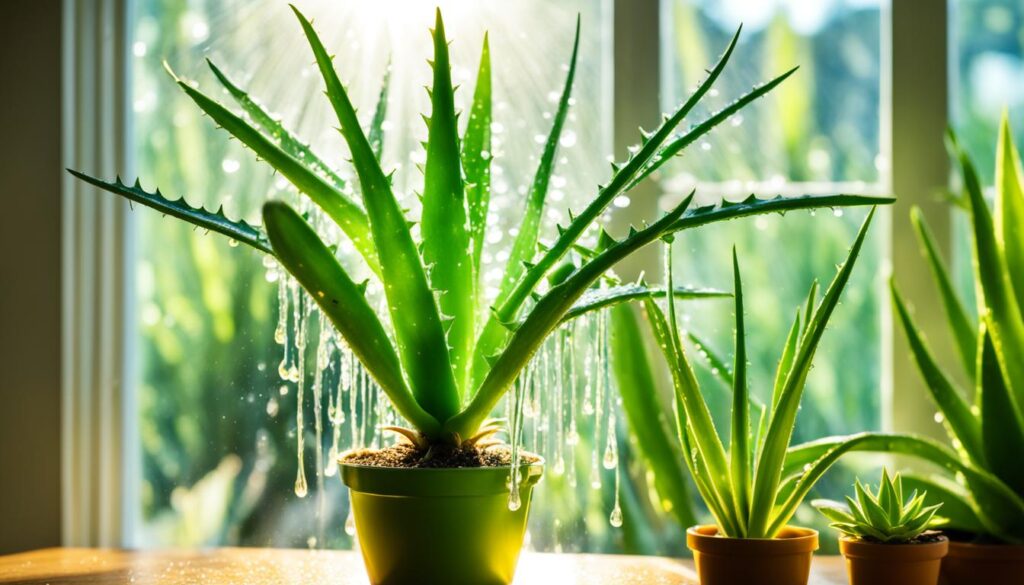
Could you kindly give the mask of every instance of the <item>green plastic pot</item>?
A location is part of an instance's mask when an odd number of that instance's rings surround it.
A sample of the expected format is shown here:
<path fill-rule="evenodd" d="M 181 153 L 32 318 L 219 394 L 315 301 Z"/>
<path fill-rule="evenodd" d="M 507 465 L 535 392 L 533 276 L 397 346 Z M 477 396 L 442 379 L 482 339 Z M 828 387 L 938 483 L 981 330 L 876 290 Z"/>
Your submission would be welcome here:
<path fill-rule="evenodd" d="M 399 585 L 433 583 L 452 585 L 503 585 L 511 583 L 523 542 L 533 486 L 542 478 L 543 462 L 521 466 L 520 506 L 516 511 L 509 510 L 509 485 L 510 471 L 509 467 L 433 469 L 383 468 L 340 463 L 342 481 L 349 487 L 358 540 L 370 580 L 375 585 Z"/>

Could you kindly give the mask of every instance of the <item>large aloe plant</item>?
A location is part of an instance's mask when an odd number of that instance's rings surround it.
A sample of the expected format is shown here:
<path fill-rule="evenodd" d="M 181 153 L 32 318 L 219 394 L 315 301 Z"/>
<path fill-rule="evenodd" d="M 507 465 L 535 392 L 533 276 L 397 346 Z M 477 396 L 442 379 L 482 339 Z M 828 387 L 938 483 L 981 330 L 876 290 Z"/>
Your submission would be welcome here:
<path fill-rule="evenodd" d="M 891 284 L 893 301 L 913 355 L 956 451 L 942 455 L 955 457 L 954 471 L 960 471 L 961 481 L 954 482 L 935 477 L 913 477 L 915 482 L 927 485 L 947 502 L 941 514 L 948 528 L 987 535 L 1007 542 L 1024 542 L 1024 317 L 1024 232 L 1024 179 L 1020 159 L 1012 138 L 1008 120 L 1004 116 L 997 144 L 994 215 L 988 208 L 974 164 L 951 135 L 951 148 L 962 175 L 965 194 L 961 207 L 969 216 L 972 229 L 973 268 L 978 319 L 972 316 L 956 292 L 922 212 L 914 208 L 910 217 L 921 245 L 922 254 L 932 270 L 964 375 L 974 385 L 970 394 L 961 389 L 944 366 L 935 359 L 894 280 Z"/>
<path fill-rule="evenodd" d="M 681 522 L 692 522 L 686 484 L 680 476 L 680 466 L 686 470 L 723 535 L 745 538 L 772 538 L 785 526 L 819 478 L 846 452 L 858 444 L 860 435 L 836 441 L 797 471 L 787 464 L 787 452 L 806 379 L 818 345 L 850 275 L 873 216 L 873 211 L 862 225 L 849 255 L 818 304 L 816 283 L 810 289 L 805 312 L 798 309 L 781 355 L 769 402 L 762 404 L 752 396 L 748 388 L 744 316 L 744 301 L 738 258 L 733 255 L 736 326 L 734 364 L 730 377 L 732 384 L 732 418 L 727 451 L 725 438 L 717 431 L 702 388 L 694 373 L 676 323 L 675 300 L 669 297 L 667 314 L 652 298 L 645 301 L 645 312 L 655 339 L 667 362 L 672 379 L 676 409 L 676 444 L 672 446 L 654 421 L 650 421 L 640 444 L 653 468 L 658 491 Z M 613 357 L 627 411 L 658 411 L 651 388 L 626 387 L 629 377 L 653 383 L 636 315 L 626 307 L 616 308 Z M 670 287 L 672 282 L 671 246 L 665 263 Z M 676 453 L 674 459 L 668 456 L 670 449 Z M 727 371 L 720 363 L 717 370 Z M 707 356 L 717 362 L 720 358 Z"/>
<path fill-rule="evenodd" d="M 616 241 L 601 230 L 601 251 L 593 254 L 578 244 L 616 197 L 638 184 L 675 155 L 791 75 L 792 70 L 754 89 L 683 132 L 675 131 L 717 80 L 732 54 L 739 31 L 696 92 L 652 132 L 642 132 L 639 145 L 622 165 L 614 165 L 611 179 L 547 246 L 540 242 L 540 225 L 559 138 L 567 116 L 576 68 L 579 28 L 558 107 L 526 202 L 523 220 L 507 263 L 496 304 L 485 310 L 480 286 L 481 256 L 490 192 L 491 60 L 485 38 L 468 124 L 460 138 L 454 102 L 447 39 L 439 11 L 434 32 L 433 82 L 418 242 L 409 213 L 403 209 L 380 160 L 382 100 L 368 132 L 364 132 L 346 90 L 311 22 L 293 8 L 313 53 L 359 183 L 352 186 L 212 63 L 213 72 L 245 113 L 239 116 L 193 85 L 174 77 L 178 85 L 212 120 L 252 150 L 320 208 L 350 241 L 382 286 L 387 315 L 378 315 L 366 297 L 366 283 L 356 282 L 304 216 L 285 203 L 274 200 L 263 205 L 263 228 L 226 218 L 222 211 L 207 211 L 118 180 L 108 182 L 71 170 L 77 178 L 274 256 L 312 297 L 403 417 L 415 428 L 401 431 L 421 446 L 470 443 L 495 429 L 484 420 L 545 339 L 564 320 L 618 303 L 666 292 L 635 285 L 587 292 L 606 271 L 641 247 L 677 231 L 743 216 L 796 209 L 872 204 L 885 200 L 843 195 L 759 199 L 691 209 L 692 195 L 655 222 Z M 585 260 L 566 272 L 558 268 L 569 253 L 581 253 Z M 671 297 L 700 296 L 699 292 L 673 287 Z"/>

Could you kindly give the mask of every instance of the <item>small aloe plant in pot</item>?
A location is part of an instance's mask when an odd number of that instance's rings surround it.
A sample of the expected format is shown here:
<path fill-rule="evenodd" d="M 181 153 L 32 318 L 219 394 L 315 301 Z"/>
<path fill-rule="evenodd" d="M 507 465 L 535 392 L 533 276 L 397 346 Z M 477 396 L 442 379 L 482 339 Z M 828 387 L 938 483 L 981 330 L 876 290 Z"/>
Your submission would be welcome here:
<path fill-rule="evenodd" d="M 846 559 L 851 585 L 935 585 L 938 580 L 941 561 L 948 551 L 949 542 L 947 537 L 928 531 L 943 504 L 925 505 L 927 493 L 915 491 L 905 499 L 902 478 L 897 474 L 892 478 L 884 468 L 877 492 L 873 493 L 857 479 L 855 486 L 855 498 L 847 496 L 847 504 L 826 500 L 816 500 L 811 504 L 832 522 L 831 526 L 843 534 L 839 548 Z"/>
<path fill-rule="evenodd" d="M 808 302 L 808 313 L 802 326 L 799 310 L 782 354 L 770 402 L 759 404 L 748 390 L 744 317 L 744 300 L 738 258 L 733 254 L 736 327 L 731 426 L 728 452 L 714 424 L 708 404 L 687 357 L 676 322 L 675 300 L 669 297 L 667 314 L 652 300 L 645 301 L 647 318 L 671 371 L 675 395 L 678 438 L 685 463 L 703 501 L 715 519 L 716 525 L 690 527 L 686 539 L 694 554 L 701 582 L 707 585 L 729 585 L 755 582 L 764 585 L 795 585 L 807 582 L 812 554 L 818 543 L 817 531 L 787 525 L 819 477 L 845 452 L 845 445 L 839 445 L 796 474 L 784 475 L 785 461 L 807 375 L 819 343 L 853 269 L 873 215 L 873 210 L 862 226 L 847 257 L 819 304 L 816 298 L 817 286 L 812 286 Z M 666 253 L 668 281 L 672 286 L 671 245 Z"/>
<path fill-rule="evenodd" d="M 241 117 L 189 83 L 174 78 L 181 88 L 210 118 L 253 151 L 320 209 L 302 213 L 283 201 L 264 204 L 261 228 L 141 188 L 71 172 L 89 183 L 274 256 L 310 296 L 409 426 L 392 428 L 405 441 L 385 455 L 361 452 L 341 457 L 342 478 L 351 490 L 356 528 L 371 580 L 375 583 L 506 583 L 511 580 L 522 542 L 532 487 L 540 477 L 542 462 L 491 448 L 498 425 L 487 418 L 548 336 L 564 321 L 624 301 L 667 294 L 638 284 L 591 291 L 605 272 L 644 246 L 680 230 L 754 214 L 820 207 L 877 204 L 885 199 L 843 195 L 761 199 L 690 209 L 692 194 L 661 217 L 617 240 L 595 226 L 611 203 L 701 137 L 783 81 L 792 70 L 760 86 L 682 132 L 675 132 L 722 72 L 736 44 L 735 36 L 703 84 L 652 132 L 643 132 L 638 146 L 582 210 L 547 244 L 540 241 L 540 227 L 560 134 L 567 117 L 576 65 L 579 29 L 552 127 L 545 144 L 495 304 L 486 308 L 479 279 L 490 192 L 491 62 L 486 39 L 467 124 L 460 136 L 454 103 L 447 38 L 439 11 L 434 31 L 433 82 L 420 217 L 416 218 L 403 209 L 380 160 L 381 116 L 374 116 L 369 132 L 365 132 L 329 55 L 309 20 L 294 10 L 313 53 L 358 180 L 352 186 L 215 67 L 213 72 L 246 113 Z M 336 249 L 313 226 L 335 223 L 382 287 L 385 311 L 380 315 L 367 297 L 367 282 L 357 282 L 336 258 Z M 579 239 L 597 230 L 598 251 L 587 249 Z M 668 287 L 669 297 L 688 296 L 690 291 Z M 579 263 L 565 263 L 569 255 L 580 255 Z"/>

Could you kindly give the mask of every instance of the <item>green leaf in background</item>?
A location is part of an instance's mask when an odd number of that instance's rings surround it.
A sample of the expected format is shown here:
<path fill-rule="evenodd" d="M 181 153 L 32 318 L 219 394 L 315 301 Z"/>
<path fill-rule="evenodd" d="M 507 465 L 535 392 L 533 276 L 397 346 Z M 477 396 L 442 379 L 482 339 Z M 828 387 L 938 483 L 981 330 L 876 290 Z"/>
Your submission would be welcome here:
<path fill-rule="evenodd" d="M 444 421 L 459 410 L 459 396 L 436 303 L 429 287 L 424 269 L 404 216 L 392 191 L 390 181 L 384 174 L 360 126 L 356 113 L 323 45 L 309 21 L 296 9 L 292 7 L 307 37 L 326 85 L 327 94 L 338 118 L 341 132 L 347 143 L 362 187 L 362 197 L 369 218 L 373 244 L 380 260 L 382 279 L 403 366 L 408 375 L 416 401 L 438 421 Z"/>
<path fill-rule="evenodd" d="M 384 145 L 384 124 L 387 115 L 391 72 L 391 64 L 389 59 L 381 85 L 381 87 L 368 134 L 368 139 L 371 147 L 378 161 L 382 162 L 382 158 Z"/>
<path fill-rule="evenodd" d="M 439 307 L 447 330 L 447 339 L 460 402 L 466 396 L 476 331 L 475 274 L 472 261 L 472 248 L 468 226 L 467 209 L 462 174 L 460 151 L 448 46 L 441 14 L 437 9 L 434 36 L 433 87 L 430 93 L 432 110 L 428 123 L 428 134 L 422 203 L 421 229 L 423 262 L 427 265 L 430 285 L 437 294 Z"/>
<path fill-rule="evenodd" d="M 981 426 L 977 416 L 971 412 L 969 405 L 947 376 L 940 369 L 907 307 L 894 281 L 890 281 L 891 293 L 897 317 L 901 323 L 910 346 L 911 352 L 934 402 L 943 414 L 951 435 L 958 440 L 971 459 L 978 462 L 985 462 L 985 457 Z"/>
<path fill-rule="evenodd" d="M 926 499 L 933 503 L 941 502 L 943 506 L 941 511 L 938 515 L 938 526 L 960 531 L 978 534 L 986 531 L 981 522 L 977 508 L 970 496 L 963 487 L 939 475 L 926 476 L 913 473 L 907 473 L 902 476 L 905 489 L 927 491 L 930 496 Z"/>
<path fill-rule="evenodd" d="M 975 376 L 977 337 L 976 328 L 956 293 L 945 264 L 942 260 L 930 229 L 920 209 L 915 205 L 911 210 L 910 217 L 922 249 L 922 254 L 926 257 L 937 285 L 954 339 L 966 371 L 972 380 Z"/>
<path fill-rule="evenodd" d="M 611 363 L 627 419 L 645 461 L 653 471 L 654 486 L 659 496 L 661 509 L 671 514 L 680 526 L 691 526 L 697 523 L 692 507 L 687 468 L 679 454 L 679 447 L 666 412 L 658 398 L 650 360 L 636 311 L 631 305 L 619 305 L 610 310 L 610 325 Z"/>

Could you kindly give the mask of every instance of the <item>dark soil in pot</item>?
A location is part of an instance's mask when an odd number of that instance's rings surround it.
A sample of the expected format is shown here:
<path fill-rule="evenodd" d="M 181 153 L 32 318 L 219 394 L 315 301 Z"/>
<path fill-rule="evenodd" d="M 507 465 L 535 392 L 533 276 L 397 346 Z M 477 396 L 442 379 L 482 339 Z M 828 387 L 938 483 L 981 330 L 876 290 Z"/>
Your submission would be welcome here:
<path fill-rule="evenodd" d="M 939 585 L 1024 585 L 1024 545 L 1015 545 L 1003 544 L 961 533 L 949 533 L 949 552 L 942 562 Z"/>
<path fill-rule="evenodd" d="M 360 451 L 347 453 L 339 459 L 342 480 L 349 487 L 359 544 L 371 582 L 375 585 L 439 584 L 452 585 L 504 585 L 511 582 L 522 546 L 533 486 L 540 480 L 544 462 L 535 455 L 522 453 L 519 469 L 519 508 L 510 510 L 511 451 L 507 447 L 497 446 L 482 450 L 436 449 L 429 457 L 404 444 L 376 451 Z"/>
<path fill-rule="evenodd" d="M 490 467 L 508 467 L 512 460 L 511 448 L 506 445 L 499 445 L 484 449 L 472 448 L 460 448 L 452 446 L 437 446 L 430 452 L 424 452 L 407 443 L 401 443 L 396 445 L 379 449 L 362 449 L 349 451 L 339 456 L 339 463 L 344 464 L 392 468 L 467 468 Z M 538 456 L 527 452 L 519 452 L 519 458 L 522 463 L 537 463 L 542 459 Z"/>
<path fill-rule="evenodd" d="M 701 585 L 807 585 L 813 551 L 818 548 L 818 532 L 811 529 L 787 526 L 774 539 L 745 539 L 720 537 L 716 526 L 696 526 L 687 530 L 687 545 L 692 550 L 700 579 Z"/>
<path fill-rule="evenodd" d="M 839 544 L 840 550 L 846 559 L 847 569 L 851 585 L 934 585 L 938 582 L 940 566 L 949 546 L 949 542 L 947 538 L 936 533 L 926 533 L 914 541 L 898 544 L 887 544 L 843 537 Z"/>

